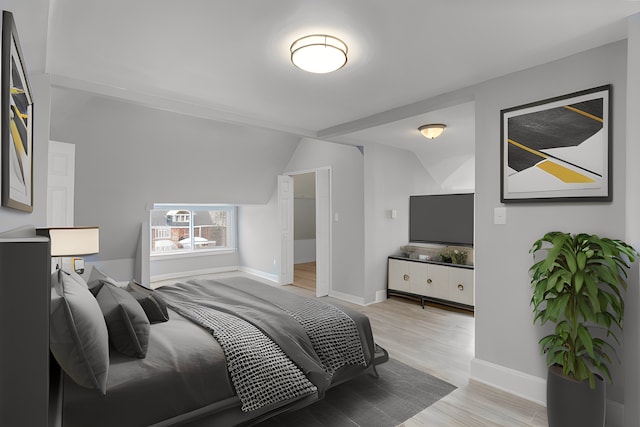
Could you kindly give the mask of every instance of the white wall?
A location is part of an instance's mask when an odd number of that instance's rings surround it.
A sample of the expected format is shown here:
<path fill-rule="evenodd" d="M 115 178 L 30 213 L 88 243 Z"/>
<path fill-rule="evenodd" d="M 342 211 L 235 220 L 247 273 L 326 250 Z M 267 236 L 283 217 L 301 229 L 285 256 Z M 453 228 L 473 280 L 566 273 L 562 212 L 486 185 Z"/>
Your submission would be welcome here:
<path fill-rule="evenodd" d="M 294 196 L 294 240 L 302 240 L 315 239 L 316 224 L 315 217 L 316 202 L 315 198 Z"/>
<path fill-rule="evenodd" d="M 22 51 L 30 80 L 33 80 L 38 75 L 45 73 L 46 55 L 49 11 L 49 6 L 50 0 L 2 0 L 0 10 L 6 10 L 12 12 L 18 33 Z"/>
<path fill-rule="evenodd" d="M 52 94 L 51 137 L 56 140 L 76 144 L 76 194 L 75 219 L 77 225 L 99 225 L 101 232 L 101 250 L 96 261 L 118 260 L 132 272 L 141 225 L 153 203 L 267 203 L 275 188 L 275 176 L 282 171 L 297 145 L 299 138 L 284 133 L 217 122 L 150 108 L 74 90 L 54 88 Z M 150 275 L 167 274 L 175 268 L 189 268 L 170 261 L 161 270 L 154 261 L 155 270 Z M 238 258 L 212 256 L 210 263 L 238 264 Z"/>
<path fill-rule="evenodd" d="M 309 263 L 316 261 L 316 239 L 298 239 L 294 241 L 294 264 Z"/>
<path fill-rule="evenodd" d="M 476 323 L 476 360 L 472 366 L 472 374 L 480 374 L 479 362 L 487 362 L 493 366 L 510 369 L 538 378 L 546 379 L 546 365 L 537 343 L 546 331 L 532 323 L 530 280 L 528 272 L 533 260 L 528 252 L 533 242 L 546 232 L 554 230 L 595 233 L 614 238 L 625 238 L 626 106 L 626 73 L 627 43 L 622 41 L 563 59 L 486 82 L 474 88 L 476 105 L 476 241 L 475 249 Z M 493 209 L 500 205 L 500 110 L 543 99 L 603 85 L 613 83 L 612 99 L 613 103 L 613 201 L 609 203 L 539 203 L 507 205 L 507 225 L 493 225 Z M 624 402 L 624 369 L 615 363 L 612 370 L 614 384 L 608 387 L 608 398 L 619 402 Z M 483 375 L 485 380 L 494 381 L 499 371 Z M 638 310 L 637 301 L 627 305 L 627 310 Z"/>
<path fill-rule="evenodd" d="M 474 192 L 475 186 L 475 155 L 467 158 L 461 158 L 457 159 L 459 164 L 458 168 L 441 183 L 441 192 L 450 194 Z"/>
<path fill-rule="evenodd" d="M 440 187 L 422 166 L 419 160 L 413 153 L 378 144 L 370 144 L 364 150 L 365 202 L 365 281 L 366 285 L 365 303 L 376 302 L 376 292 L 386 290 L 387 268 L 387 256 L 400 252 L 400 246 L 408 244 L 409 208 L 409 195 L 440 193 Z M 397 209 L 397 219 L 391 219 L 390 210 Z"/>
<path fill-rule="evenodd" d="M 237 252 L 231 253 L 223 253 L 212 255 L 199 254 L 198 256 L 180 256 L 160 258 L 151 258 L 150 263 L 150 277 L 151 281 L 164 280 L 183 277 L 195 274 L 209 274 L 219 272 L 235 270 L 239 263 L 239 257 Z M 108 272 L 113 270 L 104 270 Z"/>
<path fill-rule="evenodd" d="M 239 241 L 240 265 L 248 270 L 265 274 L 273 280 L 278 280 L 279 239 L 278 226 L 279 222 L 277 206 L 277 191 L 274 190 L 272 196 L 266 204 L 260 205 L 243 205 L 239 207 L 238 215 Z M 274 174 L 272 179 L 274 183 L 277 179 Z"/>

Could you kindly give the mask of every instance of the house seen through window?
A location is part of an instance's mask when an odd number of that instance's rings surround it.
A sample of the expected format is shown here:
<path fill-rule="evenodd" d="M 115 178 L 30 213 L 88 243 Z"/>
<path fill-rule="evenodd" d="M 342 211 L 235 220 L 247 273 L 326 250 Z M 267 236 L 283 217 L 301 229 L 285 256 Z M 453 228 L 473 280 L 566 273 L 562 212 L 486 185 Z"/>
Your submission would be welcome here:
<path fill-rule="evenodd" d="M 232 206 L 212 205 L 190 205 L 156 204 L 150 213 L 150 234 L 151 256 L 155 255 L 179 253 L 189 253 L 205 251 L 236 250 L 235 239 L 236 233 L 235 218 L 236 208 Z"/>

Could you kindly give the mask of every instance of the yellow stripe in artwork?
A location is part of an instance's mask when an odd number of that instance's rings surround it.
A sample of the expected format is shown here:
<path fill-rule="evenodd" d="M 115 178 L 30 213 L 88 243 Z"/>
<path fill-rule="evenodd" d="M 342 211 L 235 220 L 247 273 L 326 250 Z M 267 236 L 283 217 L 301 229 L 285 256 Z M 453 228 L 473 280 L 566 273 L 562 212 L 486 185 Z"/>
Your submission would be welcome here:
<path fill-rule="evenodd" d="M 596 116 L 571 106 L 568 105 L 563 107 L 582 115 L 602 123 L 604 122 L 602 118 Z"/>
<path fill-rule="evenodd" d="M 26 152 L 20 133 L 14 120 L 10 120 L 10 128 L 16 150 L 18 154 L 17 157 L 19 163 L 20 169 L 20 177 L 24 178 L 25 175 L 24 170 L 23 159 L 26 155 Z"/>
<path fill-rule="evenodd" d="M 537 167 L 550 174 L 556 177 L 562 181 L 566 183 L 586 183 L 595 182 L 595 180 L 589 177 L 567 168 L 551 161 L 546 160 L 536 165 Z"/>
<path fill-rule="evenodd" d="M 539 156 L 543 158 L 549 158 L 549 156 L 543 153 L 530 148 L 515 141 L 511 139 L 507 139 L 509 143 L 515 146 L 531 153 Z"/>
<path fill-rule="evenodd" d="M 10 111 L 12 114 L 11 118 L 14 119 L 14 115 L 21 119 L 22 124 L 26 126 L 25 122 L 25 118 L 26 119 L 30 118 L 28 112 L 23 113 L 18 109 L 17 105 L 12 104 L 10 108 Z"/>

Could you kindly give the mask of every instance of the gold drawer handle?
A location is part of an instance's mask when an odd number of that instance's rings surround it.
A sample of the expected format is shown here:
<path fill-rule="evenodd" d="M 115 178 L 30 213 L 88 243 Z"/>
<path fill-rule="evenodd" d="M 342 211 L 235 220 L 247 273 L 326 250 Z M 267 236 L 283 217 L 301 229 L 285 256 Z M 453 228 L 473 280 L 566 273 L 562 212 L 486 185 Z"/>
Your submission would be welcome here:
<path fill-rule="evenodd" d="M 432 283 L 432 279 L 428 278 L 430 279 L 427 279 L 427 283 L 430 284 Z"/>
<path fill-rule="evenodd" d="M 405 282 L 406 281 L 409 281 L 410 278 L 408 274 L 404 274 L 403 278 Z"/>
<path fill-rule="evenodd" d="M 464 290 L 464 286 L 462 284 L 458 284 L 458 286 L 457 286 L 460 291 L 463 291 Z"/>

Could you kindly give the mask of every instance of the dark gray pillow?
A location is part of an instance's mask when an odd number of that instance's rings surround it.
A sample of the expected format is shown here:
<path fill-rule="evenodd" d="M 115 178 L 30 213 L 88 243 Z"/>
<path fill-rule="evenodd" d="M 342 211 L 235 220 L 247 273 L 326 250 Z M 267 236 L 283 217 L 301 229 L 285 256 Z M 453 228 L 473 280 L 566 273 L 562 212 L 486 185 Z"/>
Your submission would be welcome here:
<path fill-rule="evenodd" d="M 165 300 L 158 294 L 151 289 L 145 287 L 133 280 L 129 282 L 129 283 L 126 289 L 138 302 L 141 306 L 149 319 L 150 323 L 154 323 L 165 322 L 169 320 L 169 316 Z"/>
<path fill-rule="evenodd" d="M 109 339 L 115 350 L 123 354 L 134 357 L 144 358 L 147 352 L 150 330 L 150 324 L 145 313 L 140 305 L 126 290 L 107 281 L 103 281 L 95 297 L 104 316 L 109 334 Z"/>
<path fill-rule="evenodd" d="M 89 289 L 95 297 L 103 283 L 108 282 L 116 285 L 116 281 L 94 266 L 93 265 L 91 272 L 87 281 L 87 285 Z"/>
<path fill-rule="evenodd" d="M 105 395 L 109 364 L 109 354 L 108 333 L 106 324 L 96 300 L 87 288 L 85 283 L 80 278 L 58 270 L 51 278 L 52 285 L 51 292 L 50 323 L 50 349 L 58 363 L 70 378 L 83 387 L 93 388 Z"/>

